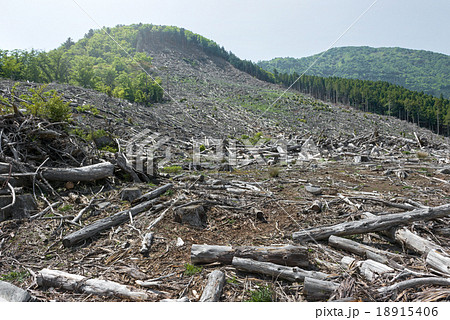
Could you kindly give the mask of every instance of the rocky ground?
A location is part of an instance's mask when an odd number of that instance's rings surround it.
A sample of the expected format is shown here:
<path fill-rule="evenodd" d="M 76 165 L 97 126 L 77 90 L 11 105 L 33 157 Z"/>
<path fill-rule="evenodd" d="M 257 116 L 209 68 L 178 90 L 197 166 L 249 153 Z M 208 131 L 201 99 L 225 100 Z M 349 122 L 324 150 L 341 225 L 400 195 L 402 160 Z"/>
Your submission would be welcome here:
<path fill-rule="evenodd" d="M 363 113 L 348 107 L 332 105 L 289 91 L 278 100 L 283 88 L 264 83 L 236 70 L 226 63 L 197 52 L 179 52 L 176 48 L 157 48 L 149 51 L 154 58 L 154 75 L 162 78 L 167 100 L 151 107 L 143 107 L 93 91 L 67 85 L 51 84 L 71 104 L 73 123 L 53 124 L 27 116 L 20 118 L 2 115 L 0 127 L 2 145 L 0 150 L 2 197 L 30 195 L 36 204 L 17 219 L 4 218 L 0 225 L 0 279 L 28 291 L 34 299 L 45 301 L 103 301 L 185 299 L 196 301 L 204 299 L 209 274 L 216 269 L 222 271 L 224 278 L 220 301 L 303 301 L 307 300 L 370 301 L 432 301 L 449 299 L 446 267 L 450 220 L 444 215 L 429 220 L 421 218 L 375 230 L 343 234 L 336 232 L 334 240 L 366 245 L 373 249 L 355 250 L 327 239 L 307 239 L 300 244 L 292 235 L 304 229 L 354 222 L 406 212 L 415 212 L 447 204 L 450 196 L 448 139 L 394 118 Z M 304 259 L 291 261 L 287 253 L 289 270 L 270 260 L 251 270 L 234 260 L 227 263 L 219 260 L 196 264 L 193 244 L 239 247 L 262 247 L 291 244 L 303 255 Z M 114 168 L 92 181 L 51 180 L 51 168 L 88 167 L 99 163 Z M 125 219 L 82 240 L 68 244 L 68 236 L 122 211 Z M 150 153 L 159 161 L 158 176 L 151 172 L 146 157 L 141 171 L 137 169 L 136 149 L 148 157 Z M 99 292 L 88 288 L 91 279 L 107 280 L 126 286 Z M 128 214 L 149 200 L 137 197 L 169 184 L 168 188 L 140 212 Z M 66 281 L 66 286 L 48 277 L 45 270 L 56 270 L 83 277 Z M 414 243 L 425 243 L 425 249 L 397 235 L 400 224 L 419 238 Z M 0 80 L 2 96 L 11 97 L 12 81 Z M 34 84 L 21 83 L 15 92 L 24 93 Z M 408 285 L 402 281 L 424 279 L 422 285 Z M 153 239 L 143 251 L 143 242 L 151 231 Z M 393 283 L 403 283 L 403 287 L 383 290 Z M 98 137 L 93 134 L 101 130 L 107 132 Z M 261 255 L 253 260 L 268 260 Z"/>

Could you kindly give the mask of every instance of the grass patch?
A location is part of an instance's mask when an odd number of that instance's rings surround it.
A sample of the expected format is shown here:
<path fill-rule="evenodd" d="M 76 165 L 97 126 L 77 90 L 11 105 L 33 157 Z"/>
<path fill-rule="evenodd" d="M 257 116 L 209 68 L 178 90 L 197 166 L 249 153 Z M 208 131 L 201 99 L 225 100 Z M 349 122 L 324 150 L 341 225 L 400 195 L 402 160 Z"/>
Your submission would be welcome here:
<path fill-rule="evenodd" d="M 421 159 L 425 159 L 430 155 L 427 152 L 419 151 L 416 154 L 417 158 Z"/>
<path fill-rule="evenodd" d="M 187 263 L 186 265 L 185 263 L 185 268 L 184 275 L 187 276 L 191 276 L 201 272 L 202 271 L 202 267 L 196 266 L 192 264 Z"/>
<path fill-rule="evenodd" d="M 165 167 L 161 169 L 162 172 L 167 173 L 174 173 L 174 174 L 178 173 L 182 171 L 182 167 L 180 166 L 167 166 L 169 167 Z"/>
<path fill-rule="evenodd" d="M 4 274 L 1 275 L 0 280 L 8 282 L 23 282 L 29 275 L 30 274 L 26 271 L 22 271 L 18 272 L 14 271 L 11 271 L 10 273 Z"/>
<path fill-rule="evenodd" d="M 270 177 L 274 178 L 279 176 L 280 172 L 280 168 L 272 167 L 271 166 L 268 170 L 268 173 Z"/>
<path fill-rule="evenodd" d="M 271 288 L 267 285 L 255 290 L 250 291 L 251 296 L 249 300 L 246 301 L 250 302 L 272 302 L 273 300 L 274 293 Z"/>

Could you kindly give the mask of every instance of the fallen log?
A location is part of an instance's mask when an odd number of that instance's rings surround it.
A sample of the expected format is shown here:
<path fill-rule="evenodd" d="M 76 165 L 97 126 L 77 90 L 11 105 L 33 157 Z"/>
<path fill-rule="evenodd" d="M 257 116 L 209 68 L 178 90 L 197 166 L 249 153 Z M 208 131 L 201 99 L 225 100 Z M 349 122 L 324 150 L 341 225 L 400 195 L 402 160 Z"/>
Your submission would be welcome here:
<path fill-rule="evenodd" d="M 313 278 L 305 277 L 304 282 L 303 292 L 305 296 L 306 296 L 308 300 L 322 300 L 330 298 L 334 291 L 338 289 L 339 284 L 334 282 L 315 279 Z"/>
<path fill-rule="evenodd" d="M 425 286 L 433 285 L 446 286 L 450 286 L 450 278 L 427 277 L 428 278 L 419 278 L 406 280 L 386 287 L 382 287 L 377 289 L 378 293 L 383 294 L 387 294 L 393 292 L 400 292 L 409 288 L 416 288 L 419 286 L 427 285 Z"/>
<path fill-rule="evenodd" d="M 67 273 L 62 271 L 47 269 L 43 269 L 36 275 L 37 285 L 44 287 L 50 287 L 61 288 L 65 290 L 78 291 L 89 294 L 104 296 L 116 296 L 132 300 L 144 300 L 148 299 L 148 295 L 144 292 L 132 291 L 130 287 L 112 281 L 96 279 L 90 279 L 84 276 Z"/>
<path fill-rule="evenodd" d="M 426 263 L 433 268 L 438 271 L 445 274 L 450 275 L 450 257 L 442 255 L 436 250 L 430 250 L 428 254 L 427 253 Z"/>
<path fill-rule="evenodd" d="M 382 263 L 369 259 L 362 261 L 357 261 L 350 257 L 346 256 L 342 258 L 341 263 L 342 266 L 348 269 L 352 269 L 357 267 L 361 275 L 365 277 L 367 280 L 372 281 L 377 275 L 381 275 L 385 273 L 389 273 L 394 271 L 394 269 Z"/>
<path fill-rule="evenodd" d="M 304 270 L 300 268 L 296 267 L 290 267 L 278 265 L 270 262 L 262 262 L 244 258 L 234 257 L 232 260 L 232 265 L 239 270 L 240 270 L 252 273 L 258 273 L 266 275 L 271 276 L 276 279 L 282 279 L 293 282 L 300 282 L 304 281 L 305 277 L 315 278 L 316 279 L 322 280 L 330 276 L 321 272 Z"/>
<path fill-rule="evenodd" d="M 152 199 L 139 204 L 127 210 L 121 211 L 110 216 L 96 221 L 89 225 L 81 229 L 69 234 L 64 237 L 62 241 L 64 246 L 68 247 L 72 246 L 97 234 L 103 231 L 112 227 L 123 223 L 132 217 L 144 211 L 148 210 L 154 206 L 158 199 Z M 164 208 L 158 205 L 158 207 L 155 206 L 155 210 L 160 210 Z M 166 188 L 164 186 L 160 188 Z"/>
<path fill-rule="evenodd" d="M 22 289 L 14 285 L 4 281 L 0 280 L 0 302 L 27 302 L 31 300 L 32 300 L 32 298 L 28 291 Z"/>
<path fill-rule="evenodd" d="M 140 202 L 146 200 L 150 200 L 158 197 L 163 194 L 170 189 L 173 188 L 173 184 L 172 183 L 168 183 L 156 189 L 142 195 L 133 201 L 133 203 L 138 202 Z"/>
<path fill-rule="evenodd" d="M 401 258 L 401 255 L 382 250 L 366 245 L 356 242 L 352 240 L 332 235 L 328 240 L 329 245 L 336 248 L 345 250 L 367 258 L 373 254 L 377 254 L 379 255 L 388 257 L 392 259 L 397 259 Z"/>
<path fill-rule="evenodd" d="M 206 286 L 199 301 L 202 302 L 216 302 L 220 300 L 225 282 L 225 275 L 222 271 L 218 270 L 214 270 L 214 271 L 210 273 L 208 277 L 208 281 Z"/>
<path fill-rule="evenodd" d="M 446 216 L 450 214 L 450 204 L 446 204 L 438 207 L 428 208 L 421 208 L 404 213 L 388 214 L 378 216 L 366 219 L 356 221 L 346 222 L 330 226 L 309 228 L 293 233 L 293 239 L 298 242 L 326 239 L 333 235 L 339 236 L 366 233 L 377 231 L 386 230 L 391 227 L 410 223 L 416 221 L 425 221 Z"/>
<path fill-rule="evenodd" d="M 112 176 L 114 172 L 114 165 L 109 162 L 105 162 L 92 165 L 82 167 L 68 168 L 44 168 L 40 174 L 47 180 L 52 181 L 70 181 L 74 182 L 83 181 L 81 182 L 93 181 L 106 178 Z"/>
<path fill-rule="evenodd" d="M 308 252 L 306 247 L 289 245 L 260 247 L 256 246 L 242 246 L 236 247 L 212 245 L 203 245 L 193 244 L 191 248 L 191 262 L 194 264 L 201 264 L 217 262 L 224 264 L 231 264 L 234 256 L 235 257 L 245 258 L 265 262 L 271 262 L 277 264 L 289 266 L 308 267 L 310 264 L 308 258 Z"/>
<path fill-rule="evenodd" d="M 391 232 L 395 240 L 400 243 L 406 246 L 406 248 L 410 249 L 420 254 L 427 254 L 430 250 L 443 249 L 439 245 L 433 242 L 423 238 L 407 229 L 408 228 L 394 228 Z"/>

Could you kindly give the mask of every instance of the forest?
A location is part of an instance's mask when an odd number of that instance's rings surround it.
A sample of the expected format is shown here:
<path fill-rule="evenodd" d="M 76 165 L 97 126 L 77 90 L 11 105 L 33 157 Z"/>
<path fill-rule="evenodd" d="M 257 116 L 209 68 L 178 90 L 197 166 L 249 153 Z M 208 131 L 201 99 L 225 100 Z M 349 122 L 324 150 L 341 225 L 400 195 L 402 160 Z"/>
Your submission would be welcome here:
<path fill-rule="evenodd" d="M 306 74 L 324 77 L 335 77 L 376 81 L 385 81 L 402 86 L 410 90 L 423 92 L 438 97 L 443 94 L 444 98 L 450 98 L 450 56 L 434 52 L 393 47 L 376 48 L 363 46 L 343 47 L 332 48 L 327 51 L 312 56 L 301 58 L 277 58 L 267 61 L 259 61 L 258 65 L 269 71 L 276 69 L 281 73 L 291 73 L 296 72 L 300 74 L 307 70 Z M 313 67 L 311 65 L 315 61 Z"/>
<path fill-rule="evenodd" d="M 143 51 L 144 44 L 156 40 L 162 43 L 169 41 L 178 45 L 182 48 L 196 47 L 213 56 L 221 57 L 238 69 L 247 73 L 260 80 L 283 85 L 289 87 L 295 82 L 292 88 L 322 100 L 337 103 L 345 104 L 364 111 L 385 115 L 391 115 L 430 129 L 439 134 L 450 135 L 450 101 L 441 94 L 439 98 L 423 92 L 413 91 L 386 81 L 374 81 L 304 75 L 300 78 L 296 72 L 292 73 L 287 72 L 281 73 L 274 69 L 272 74 L 251 61 L 241 59 L 215 42 L 185 29 L 172 26 L 160 26 L 149 24 L 135 24 L 128 26 L 119 25 L 113 28 L 104 28 L 100 30 L 90 30 L 81 40 L 74 42 L 70 37 L 59 47 L 48 52 L 33 50 L 16 50 L 10 51 L 0 50 L 0 76 L 16 80 L 25 80 L 41 83 L 59 82 L 68 83 L 98 90 L 112 96 L 147 105 L 162 101 L 164 92 L 161 86 L 162 82 L 157 76 L 152 76 L 152 58 Z"/>

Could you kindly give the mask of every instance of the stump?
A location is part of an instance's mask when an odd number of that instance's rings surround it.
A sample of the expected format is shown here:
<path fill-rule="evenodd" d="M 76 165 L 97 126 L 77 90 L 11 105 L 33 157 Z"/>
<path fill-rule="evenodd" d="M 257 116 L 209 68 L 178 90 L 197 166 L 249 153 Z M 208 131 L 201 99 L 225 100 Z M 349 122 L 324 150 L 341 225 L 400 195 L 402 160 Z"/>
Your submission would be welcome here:
<path fill-rule="evenodd" d="M 182 207 L 175 210 L 174 217 L 175 221 L 183 224 L 187 224 L 194 227 L 201 228 L 205 228 L 207 224 L 207 218 L 204 207 L 201 205 L 192 205 L 190 206 Z"/>

